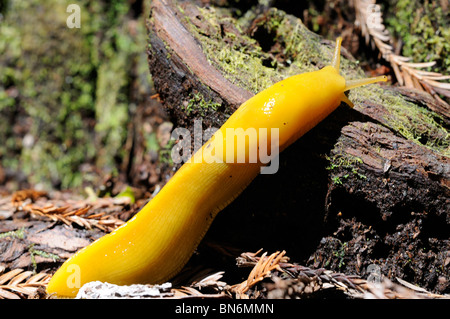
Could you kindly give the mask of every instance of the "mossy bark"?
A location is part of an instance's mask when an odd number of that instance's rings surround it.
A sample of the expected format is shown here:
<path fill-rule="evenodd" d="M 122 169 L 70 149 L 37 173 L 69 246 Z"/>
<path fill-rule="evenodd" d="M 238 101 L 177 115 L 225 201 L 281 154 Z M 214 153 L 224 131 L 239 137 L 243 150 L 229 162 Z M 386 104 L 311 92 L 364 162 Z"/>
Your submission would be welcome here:
<path fill-rule="evenodd" d="M 259 176 L 241 196 L 218 216 L 206 238 L 232 243 L 242 249 L 287 249 L 290 256 L 317 266 L 333 267 L 345 272 L 366 275 L 367 265 L 374 263 L 383 265 L 383 274 L 390 277 L 399 276 L 435 291 L 449 291 L 449 274 L 445 262 L 449 247 L 450 219 L 450 172 L 448 120 L 427 108 L 427 101 L 413 96 L 403 97 L 394 87 L 373 85 L 353 90 L 348 95 L 355 105 L 354 110 L 343 104 L 330 116 L 281 155 L 280 171 L 272 176 Z M 205 126 L 220 126 L 242 101 L 277 81 L 294 74 L 320 69 L 331 62 L 333 44 L 308 30 L 299 19 L 275 8 L 254 7 L 236 17 L 236 9 L 220 7 L 199 7 L 188 1 L 154 0 L 148 22 L 149 38 L 149 64 L 156 89 L 177 125 L 191 128 L 194 118 L 203 118 Z M 342 75 L 351 79 L 365 76 L 355 59 L 343 48 Z M 185 106 L 197 92 L 209 100 L 222 105 L 203 114 L 193 105 L 187 113 Z M 339 255 L 332 247 L 336 241 L 346 244 Z M 407 260 L 411 270 L 401 267 Z M 415 236 L 407 232 L 415 229 Z"/>

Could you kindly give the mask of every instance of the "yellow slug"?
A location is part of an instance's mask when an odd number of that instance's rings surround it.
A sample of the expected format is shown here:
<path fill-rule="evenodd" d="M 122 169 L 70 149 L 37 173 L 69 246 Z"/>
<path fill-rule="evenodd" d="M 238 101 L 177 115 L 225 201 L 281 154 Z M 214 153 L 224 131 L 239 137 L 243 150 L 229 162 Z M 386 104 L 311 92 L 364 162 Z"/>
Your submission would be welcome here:
<path fill-rule="evenodd" d="M 179 272 L 187 262 L 208 229 L 216 214 L 236 198 L 260 172 L 265 164 L 258 155 L 255 160 L 250 160 L 250 149 L 255 149 L 255 144 L 266 148 L 272 157 L 277 155 L 276 150 L 281 151 L 291 144 L 321 121 L 339 106 L 342 101 L 352 105 L 343 92 L 355 87 L 380 81 L 387 81 L 385 76 L 360 80 L 346 81 L 339 73 L 341 39 L 338 37 L 332 64 L 320 70 L 293 76 L 277 83 L 246 101 L 236 111 L 201 149 L 196 152 L 191 160 L 185 163 L 154 198 L 143 207 L 141 211 L 125 224 L 79 251 L 66 261 L 53 276 L 47 287 L 47 292 L 63 297 L 75 297 L 81 285 L 91 281 L 100 281 L 118 284 L 148 283 L 152 284 L 161 283 L 170 279 Z M 248 138 L 245 143 L 237 144 L 229 129 L 246 129 L 252 128 L 257 131 L 256 140 Z M 264 135 L 260 129 L 266 129 L 270 132 Z M 246 133 L 235 134 L 238 138 Z M 243 155 L 244 163 L 238 161 Z"/>

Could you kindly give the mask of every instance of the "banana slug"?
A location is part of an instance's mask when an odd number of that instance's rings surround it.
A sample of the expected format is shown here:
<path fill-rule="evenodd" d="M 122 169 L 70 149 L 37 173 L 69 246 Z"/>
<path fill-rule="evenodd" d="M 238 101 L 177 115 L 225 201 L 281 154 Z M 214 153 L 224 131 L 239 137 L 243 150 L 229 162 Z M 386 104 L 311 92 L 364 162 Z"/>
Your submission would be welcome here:
<path fill-rule="evenodd" d="M 332 64 L 320 70 L 296 75 L 281 81 L 254 96 L 241 105 L 212 137 L 193 155 L 194 161 L 187 161 L 152 200 L 145 205 L 132 219 L 111 233 L 102 237 L 76 253 L 63 264 L 52 277 L 47 287 L 47 293 L 63 297 L 74 297 L 84 283 L 97 280 L 123 285 L 137 283 L 161 283 L 168 280 L 178 273 L 187 262 L 202 239 L 216 215 L 239 195 L 258 174 L 264 165 L 259 157 L 254 161 L 239 162 L 231 161 L 222 153 L 212 154 L 208 153 L 208 149 L 234 148 L 234 159 L 252 146 L 249 141 L 238 146 L 234 143 L 234 137 L 227 138 L 227 129 L 274 128 L 278 129 L 277 139 L 274 145 L 272 136 L 257 136 L 257 145 L 266 145 L 271 151 L 275 144 L 280 152 L 320 122 L 339 106 L 342 101 L 352 106 L 344 92 L 355 87 L 386 80 L 385 76 L 358 80 L 346 81 L 339 73 L 341 38 L 337 38 Z M 209 154 L 215 161 L 207 160 L 204 154 Z"/>

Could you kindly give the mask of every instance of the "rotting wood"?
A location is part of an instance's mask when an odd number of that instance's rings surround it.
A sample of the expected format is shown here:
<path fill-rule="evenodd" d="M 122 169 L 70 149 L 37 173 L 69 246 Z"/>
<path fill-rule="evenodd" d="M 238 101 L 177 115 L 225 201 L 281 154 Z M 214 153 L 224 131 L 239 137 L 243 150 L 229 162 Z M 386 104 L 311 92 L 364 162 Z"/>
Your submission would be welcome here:
<path fill-rule="evenodd" d="M 170 4 L 170 2 L 163 0 L 156 0 L 153 6 L 152 15 L 154 18 L 153 30 L 156 36 L 165 43 L 185 66 L 191 71 L 192 75 L 198 78 L 198 80 L 218 94 L 222 97 L 225 97 L 227 102 L 237 107 L 253 95 L 228 81 L 220 72 L 209 64 L 201 48 L 193 37 L 180 21 L 177 13 Z"/>
<path fill-rule="evenodd" d="M 179 125 L 192 124 L 192 120 L 181 111 L 182 104 L 191 99 L 193 94 L 200 93 L 205 99 L 213 101 L 219 104 L 224 104 L 234 109 L 253 95 L 233 84 L 208 62 L 199 45 L 180 20 L 181 14 L 171 1 L 161 0 L 152 1 L 151 11 L 152 19 L 148 22 L 149 40 L 149 65 L 152 72 L 163 76 L 154 78 L 155 85 L 158 89 L 159 98 L 163 101 L 168 108 L 169 113 L 173 115 Z M 215 119 L 211 119 L 206 124 L 210 126 L 223 122 L 226 117 L 222 115 Z M 170 60 L 161 60 L 161 56 L 170 56 Z"/>

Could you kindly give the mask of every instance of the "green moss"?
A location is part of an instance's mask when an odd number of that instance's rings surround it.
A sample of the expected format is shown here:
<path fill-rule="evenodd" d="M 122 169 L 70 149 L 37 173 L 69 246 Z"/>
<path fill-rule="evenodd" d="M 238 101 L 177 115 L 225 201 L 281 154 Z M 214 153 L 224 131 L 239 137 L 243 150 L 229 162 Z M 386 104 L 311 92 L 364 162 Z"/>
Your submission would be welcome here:
<path fill-rule="evenodd" d="M 144 24 L 134 25 L 131 33 L 128 14 L 129 4 L 125 1 L 77 1 L 81 8 L 81 29 L 69 29 L 66 25 L 68 0 L 37 1 L 11 2 L 0 29 L 0 54 L 2 58 L 0 65 L 0 119 L 7 122 L 14 121 L 18 123 L 0 128 L 0 157 L 1 165 L 10 170 L 24 172 L 31 184 L 49 188 L 53 187 L 68 188 L 80 186 L 87 177 L 80 171 L 83 164 L 93 165 L 105 172 L 113 171 L 123 157 L 123 147 L 127 134 L 127 127 L 133 107 L 131 106 L 129 90 L 134 65 L 139 64 L 139 74 L 149 75 L 146 60 L 140 58 L 145 52 L 146 34 Z M 27 131 L 20 134 L 15 133 L 19 127 L 26 127 Z"/>
<path fill-rule="evenodd" d="M 157 152 L 159 151 L 160 147 L 156 134 L 156 132 L 152 132 L 149 134 L 147 134 L 143 137 L 145 137 L 146 149 L 150 151 Z"/>
<path fill-rule="evenodd" d="M 272 69 L 264 67 L 261 60 L 263 54 L 261 49 L 257 44 L 255 40 L 247 36 L 230 32 L 225 34 L 227 41 L 222 41 L 222 37 L 220 24 L 231 24 L 236 25 L 236 21 L 227 16 L 221 16 L 220 13 L 213 8 L 199 8 L 202 14 L 201 18 L 210 26 L 207 34 L 195 24 L 187 19 L 187 24 L 193 33 L 200 42 L 206 55 L 210 62 L 220 68 L 223 72 L 224 76 L 237 85 L 256 93 L 274 83 L 269 77 L 276 77 L 276 72 Z"/>
<path fill-rule="evenodd" d="M 450 67 L 450 22 L 448 8 L 445 13 L 439 1 L 403 0 L 390 0 L 386 20 L 387 28 L 398 38 L 402 38 L 402 55 L 410 57 L 416 62 L 437 61 L 437 66 L 432 69 L 447 74 Z"/>
<path fill-rule="evenodd" d="M 37 263 L 35 257 L 35 256 L 39 256 L 45 258 L 49 258 L 53 260 L 54 262 L 60 259 L 60 258 L 58 255 L 50 253 L 40 250 L 34 248 L 35 245 L 34 244 L 30 245 L 30 246 L 28 250 L 30 254 L 32 267 L 33 267 L 33 271 L 36 272 L 37 270 Z"/>
<path fill-rule="evenodd" d="M 170 139 L 166 145 L 162 147 L 159 148 L 158 153 L 158 158 L 160 163 L 164 164 L 168 164 L 171 166 L 174 164 L 172 156 L 172 150 L 176 143 L 177 142 L 173 139 Z"/>
<path fill-rule="evenodd" d="M 186 21 L 191 31 L 200 42 L 205 53 L 210 62 L 221 70 L 225 77 L 235 84 L 254 93 L 258 93 L 278 81 L 296 74 L 317 70 L 330 63 L 332 59 L 332 50 L 320 42 L 320 37 L 309 30 L 302 24 L 301 20 L 287 14 L 283 11 L 272 8 L 265 14 L 266 19 L 257 26 L 265 34 L 258 39 L 243 34 L 238 25 L 245 25 L 250 18 L 247 14 L 236 21 L 225 12 L 211 8 L 200 8 L 202 23 L 209 26 L 207 32 L 187 19 Z M 342 58 L 342 75 L 356 75 L 355 70 L 359 70 L 357 61 L 350 61 Z M 269 48 L 268 53 L 262 49 L 258 40 L 281 45 Z M 226 31 L 223 35 L 221 25 L 230 25 L 236 26 L 237 32 Z M 273 57 L 279 53 L 286 61 L 279 61 Z"/>
<path fill-rule="evenodd" d="M 359 172 L 359 167 L 363 162 L 361 158 L 353 156 L 347 153 L 340 152 L 330 156 L 324 156 L 330 162 L 329 166 L 325 169 L 332 171 L 337 170 L 343 168 L 347 171 L 351 171 L 352 175 L 356 177 L 360 179 L 367 179 L 367 177 Z M 343 175 L 334 175 L 332 178 L 333 183 L 338 185 L 342 185 L 344 180 L 348 179 L 351 175 L 347 173 Z M 338 142 L 335 147 L 335 149 L 339 149 L 340 142 Z"/>
<path fill-rule="evenodd" d="M 6 238 L 9 237 L 13 238 L 24 239 L 25 238 L 24 229 L 23 227 L 14 231 L 11 231 L 0 233 L 0 239 Z"/>
<path fill-rule="evenodd" d="M 339 241 L 339 242 L 341 245 L 338 250 L 333 253 L 334 256 L 339 259 L 338 266 L 338 268 L 340 268 L 345 265 L 345 259 L 347 247 L 348 243 Z"/>
<path fill-rule="evenodd" d="M 204 96 L 200 93 L 195 93 L 190 95 L 191 99 L 182 106 L 183 107 L 187 115 L 190 115 L 193 111 L 197 111 L 199 113 L 203 116 L 205 116 L 206 112 L 215 112 L 222 105 L 219 103 L 217 103 L 211 100 L 206 100 Z"/>
<path fill-rule="evenodd" d="M 444 124 L 442 117 L 427 109 L 407 101 L 400 95 L 376 85 L 371 85 L 351 90 L 349 97 L 355 104 L 365 101 L 371 101 L 383 105 L 387 112 L 381 120 L 384 125 L 408 139 L 418 144 L 431 149 L 444 156 L 450 156 L 450 135 Z"/>

